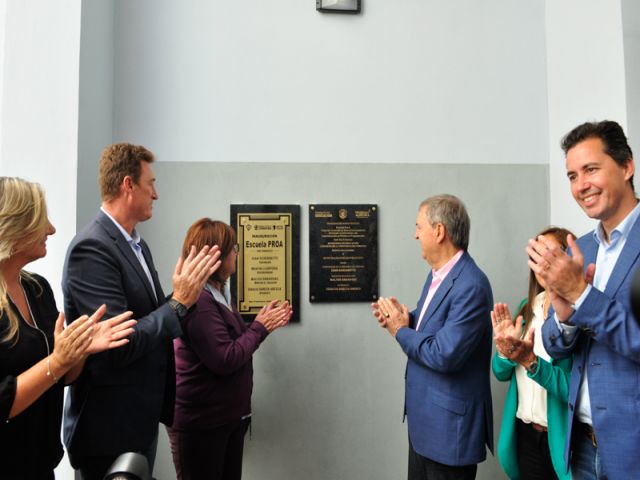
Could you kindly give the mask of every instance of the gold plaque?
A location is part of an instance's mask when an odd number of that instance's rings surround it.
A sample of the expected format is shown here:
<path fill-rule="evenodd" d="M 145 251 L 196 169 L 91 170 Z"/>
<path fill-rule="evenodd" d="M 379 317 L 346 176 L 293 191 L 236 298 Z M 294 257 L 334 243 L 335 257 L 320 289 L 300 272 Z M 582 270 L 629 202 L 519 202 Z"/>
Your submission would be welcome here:
<path fill-rule="evenodd" d="M 295 312 L 299 307 L 297 299 L 297 286 L 298 274 L 295 270 L 297 262 L 295 258 L 297 249 L 295 236 L 299 240 L 299 233 L 295 234 L 296 212 L 288 211 L 269 211 L 269 206 L 251 211 L 247 211 L 251 206 L 232 205 L 232 224 L 236 226 L 239 249 L 236 278 L 236 291 L 237 307 L 240 313 L 248 318 L 255 316 L 263 306 L 274 300 L 289 301 Z"/>

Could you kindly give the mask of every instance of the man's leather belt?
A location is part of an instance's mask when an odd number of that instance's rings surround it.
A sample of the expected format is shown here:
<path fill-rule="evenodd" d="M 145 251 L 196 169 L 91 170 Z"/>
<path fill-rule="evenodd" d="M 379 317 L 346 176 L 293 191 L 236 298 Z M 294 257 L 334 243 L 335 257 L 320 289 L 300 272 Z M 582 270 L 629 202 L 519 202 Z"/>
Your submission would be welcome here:
<path fill-rule="evenodd" d="M 590 440 L 594 448 L 597 448 L 598 444 L 596 438 L 595 433 L 592 426 L 584 423 L 578 422 L 578 427 Z"/>

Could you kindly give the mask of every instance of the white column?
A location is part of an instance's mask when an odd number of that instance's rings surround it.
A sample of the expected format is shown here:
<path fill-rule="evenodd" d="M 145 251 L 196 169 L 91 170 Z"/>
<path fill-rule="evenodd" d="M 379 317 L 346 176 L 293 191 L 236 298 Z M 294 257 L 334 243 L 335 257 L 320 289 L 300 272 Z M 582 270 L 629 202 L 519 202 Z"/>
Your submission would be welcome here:
<path fill-rule="evenodd" d="M 3 97 L 4 75 L 5 40 L 6 36 L 6 8 L 7 0 L 0 0 L 0 173 L 4 172 L 3 163 L 3 157 L 1 152 L 3 127 L 2 129 L 3 111 Z"/>
<path fill-rule="evenodd" d="M 78 142 L 78 85 L 81 0 L 69 0 L 54 2 L 46 0 L 5 1 L 5 39 L 1 119 L 0 167 L 2 175 L 20 176 L 28 180 L 39 182 L 46 191 L 50 219 L 57 228 L 57 234 L 48 241 L 48 256 L 30 267 L 48 278 L 60 302 L 60 276 L 66 248 L 75 232 L 76 198 L 76 177 Z"/>
<path fill-rule="evenodd" d="M 564 155 L 559 146 L 560 138 L 574 127 L 586 121 L 609 119 L 616 121 L 626 128 L 627 119 L 626 108 L 625 75 L 622 20 L 620 0 L 551 0 L 546 2 L 548 105 L 549 110 L 550 214 L 551 223 L 571 229 L 580 236 L 594 227 L 595 223 L 584 214 L 572 198 L 566 176 Z"/>
<path fill-rule="evenodd" d="M 46 192 L 50 218 L 58 231 L 48 242 L 48 253 L 46 258 L 29 265 L 28 269 L 44 275 L 50 282 L 56 295 L 58 308 L 62 310 L 62 296 L 60 286 L 62 268 L 67 245 L 75 233 L 76 217 L 76 189 L 78 146 L 78 98 L 81 10 L 81 0 L 20 0 L 12 1 L 0 0 L 0 87 L 0 175 L 18 176 L 41 183 Z M 75 476 L 65 457 L 56 471 L 56 479 L 71 479 Z"/>

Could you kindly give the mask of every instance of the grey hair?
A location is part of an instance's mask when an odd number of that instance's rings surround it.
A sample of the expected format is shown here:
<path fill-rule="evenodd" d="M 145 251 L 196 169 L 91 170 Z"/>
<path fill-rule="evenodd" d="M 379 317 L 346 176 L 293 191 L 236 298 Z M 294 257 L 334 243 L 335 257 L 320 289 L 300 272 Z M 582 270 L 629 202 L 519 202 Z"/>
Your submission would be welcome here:
<path fill-rule="evenodd" d="M 470 220 L 464 203 L 458 198 L 452 195 L 446 194 L 443 194 L 430 197 L 421 202 L 420 209 L 427 207 L 426 216 L 431 225 L 439 223 L 443 224 L 450 239 L 455 246 L 465 251 L 468 250 L 470 226 Z"/>

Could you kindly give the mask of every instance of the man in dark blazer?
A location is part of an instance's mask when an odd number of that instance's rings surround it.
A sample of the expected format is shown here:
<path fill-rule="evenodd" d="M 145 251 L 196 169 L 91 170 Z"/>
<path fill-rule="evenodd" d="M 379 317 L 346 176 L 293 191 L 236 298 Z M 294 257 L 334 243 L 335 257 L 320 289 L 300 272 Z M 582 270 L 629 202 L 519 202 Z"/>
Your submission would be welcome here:
<path fill-rule="evenodd" d="M 467 252 L 470 223 L 464 204 L 456 197 L 449 195 L 438 195 L 422 202 L 417 216 L 415 237 L 420 242 L 423 257 L 431 267 L 416 309 L 411 312 L 394 298 L 381 298 L 373 306 L 375 316 L 400 345 L 407 356 L 405 411 L 408 422 L 409 440 L 408 480 L 455 479 L 475 479 L 478 463 L 486 459 L 486 447 L 493 448 L 493 426 L 489 371 L 491 351 L 491 328 L 490 313 L 493 301 L 489 281 Z"/>
<path fill-rule="evenodd" d="M 79 379 L 70 387 L 65 409 L 64 438 L 72 466 L 79 469 L 83 479 L 102 479 L 108 468 L 118 455 L 130 451 L 142 452 L 148 459 L 151 471 L 154 463 L 159 421 L 171 424 L 175 394 L 175 373 L 172 339 L 181 335 L 180 321 L 195 303 L 206 280 L 219 266 L 217 247 L 192 253 L 187 259 L 179 260 L 173 276 L 173 294 L 166 300 L 148 247 L 135 230 L 137 223 L 151 218 L 153 201 L 158 198 L 152 168 L 153 154 L 143 147 L 129 144 L 116 144 L 105 148 L 100 161 L 99 180 L 103 203 L 95 219 L 76 235 L 69 247 L 64 265 L 63 282 L 65 311 L 67 318 L 78 318 L 81 314 L 94 310 L 103 303 L 107 305 L 107 318 L 123 311 L 131 310 L 138 323 L 128 345 L 120 349 L 95 355 L 89 358 Z"/>
<path fill-rule="evenodd" d="M 592 478 L 625 479 L 640 478 L 640 463 L 636 460 L 640 447 L 640 430 L 637 425 L 640 417 L 640 326 L 631 312 L 629 293 L 633 273 L 640 265 L 640 210 L 633 186 L 634 164 L 631 151 L 622 128 L 615 121 L 581 124 L 566 135 L 562 143 L 566 158 L 567 174 L 574 198 L 589 217 L 599 220 L 597 228 L 576 241 L 570 237 L 571 252 L 566 253 L 549 245 L 541 238 L 529 241 L 530 266 L 553 289 L 552 310 L 543 327 L 543 340 L 547 351 L 553 358 L 565 358 L 574 354 L 569 397 L 569 429 L 565 457 L 575 479 Z"/>

